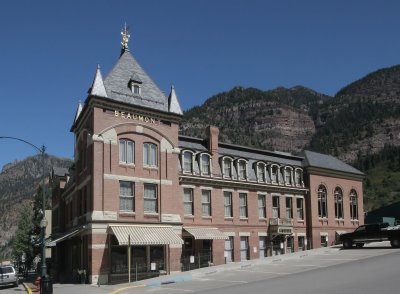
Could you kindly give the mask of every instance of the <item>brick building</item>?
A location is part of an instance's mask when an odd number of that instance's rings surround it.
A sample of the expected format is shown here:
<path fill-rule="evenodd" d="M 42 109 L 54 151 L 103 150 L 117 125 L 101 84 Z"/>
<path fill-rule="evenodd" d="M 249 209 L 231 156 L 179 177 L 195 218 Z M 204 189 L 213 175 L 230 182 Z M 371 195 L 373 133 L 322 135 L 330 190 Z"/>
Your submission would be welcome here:
<path fill-rule="evenodd" d="M 211 126 L 207 128 L 207 139 L 179 136 L 178 131 L 182 113 L 174 87 L 167 98 L 133 57 L 128 48 L 126 31 L 124 31 L 121 54 L 111 72 L 103 79 L 99 67 L 84 105 L 79 105 L 71 131 L 75 134 L 75 164 L 68 170 L 57 169 L 52 175 L 53 197 L 53 277 L 63 282 L 84 270 L 87 283 L 109 283 L 127 280 L 129 269 L 136 279 L 198 267 L 289 253 L 332 244 L 337 234 L 353 229 L 362 223 L 363 209 L 362 173 L 333 157 L 308 151 L 296 156 L 286 153 L 268 151 L 218 142 L 218 128 Z"/>

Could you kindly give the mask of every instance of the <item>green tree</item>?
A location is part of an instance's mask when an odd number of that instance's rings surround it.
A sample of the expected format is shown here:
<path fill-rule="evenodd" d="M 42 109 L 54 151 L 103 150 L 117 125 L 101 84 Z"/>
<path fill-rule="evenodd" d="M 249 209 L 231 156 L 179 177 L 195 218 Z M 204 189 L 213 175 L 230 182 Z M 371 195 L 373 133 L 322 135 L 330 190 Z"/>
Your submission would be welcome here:
<path fill-rule="evenodd" d="M 32 241 L 32 237 L 33 225 L 32 220 L 33 214 L 32 209 L 30 205 L 26 205 L 21 208 L 19 215 L 18 222 L 18 227 L 14 239 L 12 250 L 12 258 L 15 265 L 19 268 L 24 264 L 26 269 L 31 268 L 34 257 L 34 253 Z"/>

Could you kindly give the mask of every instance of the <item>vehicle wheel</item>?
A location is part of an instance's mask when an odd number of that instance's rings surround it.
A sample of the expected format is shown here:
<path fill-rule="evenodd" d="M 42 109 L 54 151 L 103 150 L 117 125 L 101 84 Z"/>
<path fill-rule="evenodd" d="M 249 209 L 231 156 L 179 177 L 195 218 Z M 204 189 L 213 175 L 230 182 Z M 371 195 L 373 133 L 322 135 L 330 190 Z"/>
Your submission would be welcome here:
<path fill-rule="evenodd" d="M 344 240 L 343 243 L 343 248 L 346 249 L 350 249 L 352 246 L 353 245 L 351 241 L 349 240 Z"/>
<path fill-rule="evenodd" d="M 364 243 L 357 243 L 356 246 L 358 248 L 362 248 L 364 245 Z"/>
<path fill-rule="evenodd" d="M 394 248 L 399 248 L 400 246 L 400 239 L 392 239 L 390 242 L 391 246 Z"/>

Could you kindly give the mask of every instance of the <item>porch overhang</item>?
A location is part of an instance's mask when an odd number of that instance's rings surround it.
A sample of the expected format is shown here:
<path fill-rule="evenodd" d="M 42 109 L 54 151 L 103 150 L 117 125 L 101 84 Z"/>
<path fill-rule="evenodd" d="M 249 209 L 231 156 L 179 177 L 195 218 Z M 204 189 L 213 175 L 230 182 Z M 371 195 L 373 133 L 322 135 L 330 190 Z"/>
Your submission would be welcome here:
<path fill-rule="evenodd" d="M 79 229 L 74 230 L 63 235 L 59 236 L 59 237 L 52 240 L 48 240 L 45 242 L 45 246 L 48 247 L 54 247 L 59 243 L 66 240 L 71 238 L 77 235 L 82 231 L 83 231 L 83 228 L 79 228 Z"/>
<path fill-rule="evenodd" d="M 172 245 L 172 244 L 176 245 L 183 244 L 183 241 L 174 230 L 172 226 L 161 226 L 139 225 L 108 225 L 109 232 L 115 235 L 118 241 L 119 246 L 120 245 Z"/>
<path fill-rule="evenodd" d="M 216 228 L 195 227 L 183 227 L 184 230 L 194 237 L 194 239 L 199 240 L 221 240 L 228 239 L 228 236 L 227 236 L 221 231 Z"/>

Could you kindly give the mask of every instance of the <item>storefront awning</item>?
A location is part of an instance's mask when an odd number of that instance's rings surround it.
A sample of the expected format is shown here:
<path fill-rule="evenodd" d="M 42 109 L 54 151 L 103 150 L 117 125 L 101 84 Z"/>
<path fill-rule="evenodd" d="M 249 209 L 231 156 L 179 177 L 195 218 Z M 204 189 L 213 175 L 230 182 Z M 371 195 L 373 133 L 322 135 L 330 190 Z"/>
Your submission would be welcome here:
<path fill-rule="evenodd" d="M 183 240 L 176 234 L 171 226 L 159 226 L 119 225 L 109 225 L 109 228 L 116 237 L 119 245 L 129 245 L 129 237 L 130 239 L 130 245 L 164 245 L 179 244 L 183 244 Z"/>
<path fill-rule="evenodd" d="M 81 232 L 83 230 L 80 228 L 75 230 L 74 230 L 59 237 L 52 240 L 49 240 L 45 242 L 45 246 L 48 247 L 52 247 L 56 246 L 56 244 L 63 241 L 71 238 L 75 236 Z"/>
<path fill-rule="evenodd" d="M 221 231 L 216 228 L 193 227 L 184 227 L 183 229 L 193 236 L 195 239 L 202 240 L 207 240 L 228 239 L 228 236 L 227 236 Z"/>

